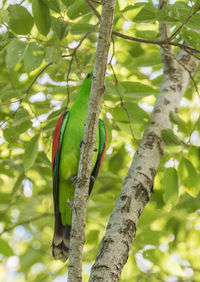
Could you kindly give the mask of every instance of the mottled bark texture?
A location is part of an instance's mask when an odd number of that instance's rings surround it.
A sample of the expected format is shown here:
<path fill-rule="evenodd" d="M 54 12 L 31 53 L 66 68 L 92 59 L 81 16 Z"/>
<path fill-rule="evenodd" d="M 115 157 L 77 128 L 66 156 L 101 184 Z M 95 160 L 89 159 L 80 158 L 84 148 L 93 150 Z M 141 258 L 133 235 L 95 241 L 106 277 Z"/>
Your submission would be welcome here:
<path fill-rule="evenodd" d="M 113 212 L 108 223 L 106 233 L 101 243 L 99 251 L 91 271 L 90 282 L 98 281 L 111 282 L 118 281 L 123 267 L 127 261 L 129 253 L 129 249 L 136 232 L 138 220 L 145 207 L 148 202 L 153 189 L 154 178 L 164 150 L 164 144 L 161 138 L 161 130 L 171 128 L 171 123 L 169 119 L 170 112 L 177 112 L 181 100 L 188 86 L 190 80 L 190 76 L 187 70 L 193 72 L 196 68 L 196 63 L 191 59 L 193 58 L 182 50 L 176 58 L 169 47 L 164 45 L 161 51 L 164 71 L 164 76 L 161 88 L 161 93 L 158 97 L 151 118 L 151 125 L 145 131 L 140 145 L 134 156 L 131 166 L 123 184 L 121 192 L 118 198 Z"/>
<path fill-rule="evenodd" d="M 99 38 L 98 39 L 94 70 L 93 80 L 91 90 L 84 136 L 84 140 L 81 147 L 81 153 L 77 178 L 76 188 L 75 193 L 72 211 L 73 212 L 72 221 L 72 228 L 71 232 L 70 245 L 68 273 L 68 282 L 77 282 L 82 280 L 82 255 L 85 238 L 84 227 L 85 229 L 86 211 L 86 206 L 88 195 L 90 176 L 92 164 L 93 151 L 95 146 L 97 125 L 101 106 L 102 96 L 104 92 L 105 73 L 107 64 L 108 54 L 110 43 L 110 39 L 112 31 L 112 26 L 116 1 L 114 0 L 106 1 L 102 1 L 102 14 L 100 22 Z"/>

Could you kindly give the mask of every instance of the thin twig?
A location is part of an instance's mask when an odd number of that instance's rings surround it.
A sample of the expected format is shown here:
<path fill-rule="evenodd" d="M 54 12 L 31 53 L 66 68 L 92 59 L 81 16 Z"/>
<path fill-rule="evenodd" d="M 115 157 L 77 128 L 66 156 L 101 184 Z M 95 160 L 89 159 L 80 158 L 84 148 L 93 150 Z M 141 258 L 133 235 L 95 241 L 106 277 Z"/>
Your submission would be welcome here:
<path fill-rule="evenodd" d="M 102 2 L 95 0 L 90 0 L 90 1 L 100 5 L 102 5 Z"/>
<path fill-rule="evenodd" d="M 71 55 L 71 59 L 70 61 L 68 70 L 67 75 L 66 82 L 67 80 L 67 104 L 66 108 L 67 108 L 70 101 L 70 97 L 69 84 L 69 76 L 71 71 L 73 60 L 76 55 L 77 52 L 79 48 L 83 42 L 96 28 L 99 24 L 100 22 L 98 21 L 83 37 L 79 42 L 79 43 L 74 49 Z"/>
<path fill-rule="evenodd" d="M 3 125 L 7 122 L 12 118 L 13 118 L 18 111 L 20 107 L 21 103 L 20 101 L 20 104 L 16 110 L 9 116 L 10 117 L 5 120 L 1 122 L 0 127 L 2 129 L 3 129 Z"/>
<path fill-rule="evenodd" d="M 191 80 L 192 80 L 193 83 L 196 91 L 200 99 L 200 94 L 196 83 L 193 77 L 192 72 L 192 71 L 187 68 L 184 64 L 184 63 L 181 62 L 173 53 L 169 52 L 178 63 L 187 71 L 189 75 Z"/>
<path fill-rule="evenodd" d="M 184 50 L 190 54 L 190 55 L 192 54 L 188 52 L 190 51 L 196 53 L 200 53 L 200 50 L 194 48 L 189 46 L 184 45 L 184 44 L 172 42 L 168 42 L 168 39 L 162 40 L 151 40 L 140 38 L 134 37 L 124 34 L 121 33 L 117 31 L 113 30 L 112 33 L 112 35 L 118 36 L 118 37 L 132 41 L 137 42 L 149 44 L 154 44 L 162 47 L 163 45 L 168 44 L 173 46 L 178 47 Z M 85 0 L 88 5 L 99 20 L 101 16 L 99 13 L 89 0 Z M 199 57 L 196 57 L 195 54 L 192 53 L 193 56 L 199 59 Z"/>
<path fill-rule="evenodd" d="M 76 54 L 75 59 L 77 66 L 78 67 L 80 72 L 83 73 L 84 71 L 81 66 L 77 56 Z"/>
<path fill-rule="evenodd" d="M 15 89 L 16 89 L 16 88 L 13 81 L 9 68 L 7 67 L 6 60 L 6 50 L 4 51 L 3 60 L 3 65 L 5 66 L 6 72 L 12 88 Z"/>
<path fill-rule="evenodd" d="M 190 55 L 199 60 L 200 60 L 200 57 L 188 50 L 186 52 Z"/>
<path fill-rule="evenodd" d="M 8 105 L 11 104 L 16 103 L 21 101 L 21 99 L 18 99 L 16 100 L 3 103 L 0 103 L 0 106 Z"/>
<path fill-rule="evenodd" d="M 134 135 L 131 123 L 131 118 L 128 110 L 124 105 L 123 98 L 118 88 L 118 84 L 119 82 L 113 66 L 112 64 L 112 60 L 114 56 L 115 52 L 115 43 L 113 37 L 111 37 L 113 44 L 113 49 L 111 58 L 109 64 L 112 70 L 115 80 L 117 93 L 118 93 L 120 98 L 121 106 L 126 113 L 129 121 L 129 125 L 132 137 L 136 144 L 139 145 Z"/>
<path fill-rule="evenodd" d="M 2 121 L 1 125 L 0 123 L 0 128 L 2 128 L 5 123 L 15 116 L 15 115 L 18 111 L 20 109 L 21 105 L 22 102 L 25 97 L 26 96 L 30 93 L 29 92 L 36 81 L 41 74 L 54 62 L 51 62 L 45 66 L 36 76 L 28 87 L 26 91 L 25 90 L 25 94 L 24 97 L 20 99 L 20 102 L 18 107 L 6 120 Z"/>
<path fill-rule="evenodd" d="M 0 220 L 2 220 L 2 217 L 3 219 L 6 214 L 6 211 L 7 213 L 9 209 L 17 202 L 18 198 L 19 197 L 15 197 L 15 199 L 8 204 L 5 209 L 1 211 L 0 216 Z"/>
<path fill-rule="evenodd" d="M 35 77 L 27 89 L 25 93 L 26 95 L 26 97 L 29 93 L 29 92 L 36 81 L 39 77 L 49 66 L 53 64 L 53 61 L 52 61 L 46 65 Z"/>
<path fill-rule="evenodd" d="M 49 46 L 55 47 L 59 48 L 58 47 L 66 50 L 66 48 L 69 48 L 65 46 L 60 44 L 55 44 L 49 41 L 50 40 L 45 40 L 34 37 L 34 35 L 30 34 L 32 35 L 26 36 L 21 35 L 15 36 L 14 37 L 14 38 L 19 39 L 24 39 L 22 40 L 26 39 L 26 41 L 40 42 L 40 44 L 44 45 L 42 46 L 46 46 L 50 47 Z"/>
<path fill-rule="evenodd" d="M 15 116 L 15 115 L 18 111 L 21 106 L 21 104 L 23 100 L 29 93 L 32 87 L 37 80 L 40 75 L 51 65 L 53 64 L 53 61 L 52 61 L 46 65 L 35 77 L 31 83 L 28 87 L 23 98 L 21 100 L 20 98 L 20 103 L 18 107 L 12 114 L 9 118 L 5 120 L 0 124 L 0 128 L 2 128 L 3 125 L 13 117 Z M 69 78 L 69 73 L 70 73 L 73 60 L 74 55 L 75 56 L 78 49 L 86 38 L 88 37 L 90 33 L 92 33 L 95 28 L 99 25 L 99 22 L 96 23 L 84 36 L 80 41 L 78 45 L 75 48 L 72 53 L 73 54 L 66 55 L 62 55 L 63 58 L 68 57 L 72 57 L 72 59 L 71 59 L 68 73 L 67 78 L 67 82 Z M 68 95 L 68 99 L 67 104 L 68 106 L 69 100 L 69 89 L 67 90 Z M 68 83 L 67 84 L 68 86 Z"/>
<path fill-rule="evenodd" d="M 70 74 L 73 61 L 74 56 L 74 54 L 71 58 L 69 65 L 68 71 L 67 74 L 66 83 L 67 81 L 67 103 L 66 108 L 67 108 L 70 101 L 70 97 L 69 84 L 69 76 Z"/>
<path fill-rule="evenodd" d="M 85 1 L 87 4 L 91 9 L 96 16 L 99 20 L 101 19 L 101 15 L 99 13 L 89 0 L 85 0 Z"/>
<path fill-rule="evenodd" d="M 198 9 L 194 10 L 184 21 L 180 26 L 167 40 L 170 41 L 176 37 L 176 36 L 187 23 L 191 18 L 191 17 L 197 13 L 200 9 L 199 7 Z"/>
<path fill-rule="evenodd" d="M 194 48 L 183 44 L 172 42 L 168 42 L 165 40 L 148 40 L 140 38 L 138 38 L 123 34 L 119 32 L 113 30 L 113 32 L 112 34 L 117 36 L 131 41 L 145 43 L 149 44 L 153 44 L 158 45 L 162 47 L 164 45 L 168 44 L 174 46 L 179 47 L 187 52 L 187 50 L 193 51 L 195 53 L 200 53 L 200 50 Z"/>
<path fill-rule="evenodd" d="M 99 25 L 100 21 L 99 21 L 86 33 L 80 41 L 76 48 L 75 49 L 75 53 L 76 53 L 78 49 L 86 38 L 95 30 L 98 25 Z"/>
<path fill-rule="evenodd" d="M 53 214 L 51 213 L 44 213 L 44 214 L 34 217 L 30 219 L 19 222 L 14 225 L 10 227 L 5 228 L 0 234 L 1 235 L 4 233 L 12 230 L 16 227 L 20 225 L 25 225 L 37 220 L 41 219 L 41 218 L 49 216 L 53 216 Z"/>

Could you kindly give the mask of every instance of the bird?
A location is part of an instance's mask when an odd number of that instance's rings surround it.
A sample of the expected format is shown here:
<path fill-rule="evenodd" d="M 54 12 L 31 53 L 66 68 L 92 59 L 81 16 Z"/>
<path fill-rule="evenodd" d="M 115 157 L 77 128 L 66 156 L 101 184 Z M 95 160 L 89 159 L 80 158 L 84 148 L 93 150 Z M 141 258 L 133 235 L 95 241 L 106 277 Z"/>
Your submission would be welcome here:
<path fill-rule="evenodd" d="M 81 146 L 83 139 L 84 131 L 86 120 L 90 92 L 93 76 L 93 72 L 90 72 L 85 78 L 81 86 L 78 96 L 70 109 L 61 114 L 61 115 L 57 121 L 53 136 L 52 149 L 52 164 L 53 186 L 54 215 L 55 219 L 54 232 L 52 246 L 52 254 L 55 259 L 58 259 L 64 262 L 69 258 L 70 234 L 72 222 L 72 211 L 67 201 L 73 201 L 74 197 L 75 187 L 74 183 L 77 175 L 80 156 Z M 96 142 L 93 156 L 92 169 L 89 187 L 89 196 L 91 192 L 101 166 L 106 151 L 107 135 L 105 126 L 102 120 L 99 118 L 96 137 Z"/>

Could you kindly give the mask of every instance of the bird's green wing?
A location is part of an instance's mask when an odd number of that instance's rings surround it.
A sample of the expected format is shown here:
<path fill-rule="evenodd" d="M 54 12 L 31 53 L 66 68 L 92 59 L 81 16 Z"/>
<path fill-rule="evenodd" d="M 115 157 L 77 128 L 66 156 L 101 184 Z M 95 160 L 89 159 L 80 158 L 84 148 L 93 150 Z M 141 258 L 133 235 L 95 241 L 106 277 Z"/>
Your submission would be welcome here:
<path fill-rule="evenodd" d="M 91 176 L 92 176 L 90 181 L 89 190 L 89 196 L 91 192 L 95 181 L 96 179 L 102 164 L 103 159 L 105 154 L 106 148 L 107 138 L 107 134 L 105 126 L 102 120 L 100 118 L 98 123 L 99 137 L 99 141 L 98 154 L 96 162 L 93 170 Z"/>
<path fill-rule="evenodd" d="M 54 133 L 53 144 L 53 155 L 52 160 L 53 180 L 53 195 L 54 205 L 55 223 L 55 227 L 54 236 L 56 241 L 56 238 L 59 238 L 60 241 L 63 233 L 62 227 L 63 228 L 61 221 L 61 216 L 59 210 L 59 173 L 60 155 L 65 129 L 67 125 L 67 122 L 69 118 L 69 112 L 67 112 L 61 116 L 57 123 L 57 125 Z"/>

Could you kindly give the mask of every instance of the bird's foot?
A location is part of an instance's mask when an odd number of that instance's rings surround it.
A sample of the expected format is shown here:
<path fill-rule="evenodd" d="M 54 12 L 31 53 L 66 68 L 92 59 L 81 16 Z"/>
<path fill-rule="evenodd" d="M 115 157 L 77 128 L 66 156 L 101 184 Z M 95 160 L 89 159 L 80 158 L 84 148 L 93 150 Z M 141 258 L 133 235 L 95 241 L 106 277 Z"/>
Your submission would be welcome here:
<path fill-rule="evenodd" d="M 76 184 L 77 178 L 76 174 L 75 176 L 72 176 L 67 179 L 70 181 L 71 181 L 73 186 L 77 185 Z"/>
<path fill-rule="evenodd" d="M 67 202 L 66 202 L 72 211 L 74 209 L 74 205 L 73 201 L 67 200 Z"/>
<path fill-rule="evenodd" d="M 79 145 L 80 149 L 84 143 L 85 146 L 85 142 L 82 140 L 81 140 Z"/>
<path fill-rule="evenodd" d="M 95 177 L 91 175 L 90 177 L 90 181 L 94 182 L 96 178 Z"/>

